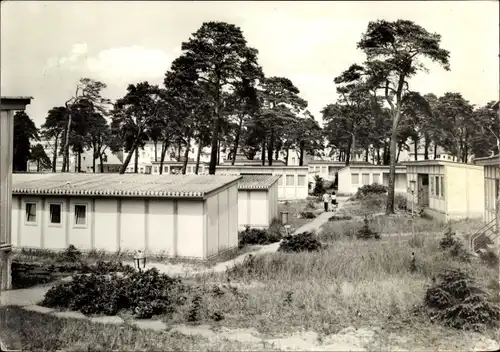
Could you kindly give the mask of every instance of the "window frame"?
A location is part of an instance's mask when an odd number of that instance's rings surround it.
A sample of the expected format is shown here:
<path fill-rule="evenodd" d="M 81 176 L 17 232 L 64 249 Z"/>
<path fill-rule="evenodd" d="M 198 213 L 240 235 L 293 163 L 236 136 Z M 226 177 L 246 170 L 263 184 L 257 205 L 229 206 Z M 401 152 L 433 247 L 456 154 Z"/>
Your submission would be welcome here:
<path fill-rule="evenodd" d="M 295 177 L 295 175 L 293 174 L 285 174 L 285 186 L 288 187 L 292 187 L 296 186 Z M 289 184 L 288 182 L 289 176 L 291 177 L 293 181 L 292 180 L 292 184 Z"/>
<path fill-rule="evenodd" d="M 38 201 L 34 201 L 28 200 L 27 201 L 23 201 L 24 207 L 23 206 L 24 212 L 24 224 L 30 226 L 38 226 L 38 206 L 39 202 Z M 27 204 L 35 205 L 35 221 L 28 221 Z"/>
<path fill-rule="evenodd" d="M 87 228 L 88 226 L 89 220 L 88 203 L 73 203 L 73 228 Z M 76 223 L 77 219 L 76 208 L 78 206 L 84 206 L 85 208 L 85 224 L 78 224 Z"/>
<path fill-rule="evenodd" d="M 381 183 L 380 184 L 381 174 L 379 173 L 373 173 L 372 176 L 372 184 L 376 184 L 380 185 Z M 375 177 L 377 177 L 377 181 L 379 182 L 376 182 Z"/>
<path fill-rule="evenodd" d="M 370 173 L 364 173 L 360 174 L 362 175 L 361 179 L 362 185 L 369 185 L 371 184 L 370 181 Z M 365 179 L 365 175 L 367 179 L 367 183 L 365 184 L 364 179 Z"/>
<path fill-rule="evenodd" d="M 297 175 L 297 186 L 305 186 L 307 182 L 306 181 L 306 175 Z M 300 181 L 300 180 L 302 180 L 302 185 Z"/>
<path fill-rule="evenodd" d="M 351 173 L 351 184 L 353 185 L 357 185 L 361 184 L 358 182 L 360 181 L 359 177 L 359 173 Z M 357 182 L 353 182 L 354 178 L 354 176 L 356 176 Z"/>
<path fill-rule="evenodd" d="M 51 227 L 62 227 L 63 225 L 63 203 L 61 202 L 48 202 L 48 226 Z M 59 206 L 60 211 L 59 209 L 60 222 L 58 223 L 56 223 L 52 222 L 52 218 L 51 207 L 52 205 L 56 205 Z"/>

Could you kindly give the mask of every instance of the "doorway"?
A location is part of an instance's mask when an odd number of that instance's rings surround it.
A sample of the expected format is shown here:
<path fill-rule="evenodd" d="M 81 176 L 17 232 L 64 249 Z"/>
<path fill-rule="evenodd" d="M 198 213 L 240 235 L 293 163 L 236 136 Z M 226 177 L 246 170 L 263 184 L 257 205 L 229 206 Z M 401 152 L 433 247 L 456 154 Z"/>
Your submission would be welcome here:
<path fill-rule="evenodd" d="M 429 206 L 429 175 L 427 174 L 418 174 L 418 188 L 417 192 L 418 198 L 418 203 L 420 206 L 427 207 Z"/>

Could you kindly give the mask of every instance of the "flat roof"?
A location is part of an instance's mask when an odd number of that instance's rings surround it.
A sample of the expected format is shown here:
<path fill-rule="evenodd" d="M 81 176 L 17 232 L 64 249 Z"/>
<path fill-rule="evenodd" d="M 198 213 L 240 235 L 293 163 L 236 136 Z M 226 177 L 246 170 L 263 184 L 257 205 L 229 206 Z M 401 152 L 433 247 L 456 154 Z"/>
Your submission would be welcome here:
<path fill-rule="evenodd" d="M 385 168 L 390 169 L 390 165 L 381 165 L 371 164 L 367 163 L 369 164 L 351 164 L 347 166 L 344 167 L 346 168 L 350 167 L 355 168 Z M 406 167 L 405 165 L 398 164 L 397 163 L 396 168 L 397 169 L 407 168 Z"/>
<path fill-rule="evenodd" d="M 278 181 L 281 176 L 282 175 L 251 174 L 243 174 L 241 178 L 238 183 L 238 190 L 251 190 L 255 189 L 264 190 L 268 189 L 274 184 Z"/>
<path fill-rule="evenodd" d="M 285 168 L 293 169 L 291 168 L 300 169 L 308 169 L 308 166 L 304 166 L 284 165 L 274 165 L 270 166 L 264 165 L 266 166 L 258 165 L 217 165 L 215 170 L 220 169 L 260 169 L 258 168 L 265 169 L 287 169 Z"/>
<path fill-rule="evenodd" d="M 164 167 L 166 165 L 173 165 L 177 166 L 177 165 L 181 166 L 185 165 L 183 161 L 164 161 L 163 163 Z M 195 161 L 189 161 L 188 159 L 187 165 L 197 164 L 196 163 Z M 155 165 L 155 166 L 160 164 L 162 162 L 158 161 L 153 161 L 152 164 Z M 199 161 L 199 165 L 207 165 L 208 163 Z"/>
<path fill-rule="evenodd" d="M 468 163 L 463 163 L 445 160 L 437 160 L 430 159 L 428 160 L 410 161 L 404 162 L 402 163 L 406 166 L 437 166 L 435 165 L 444 166 L 455 166 L 462 167 L 477 168 L 480 166 Z"/>
<path fill-rule="evenodd" d="M 498 155 L 495 155 L 487 157 L 477 158 L 473 159 L 474 164 L 483 165 L 493 165 L 500 164 L 500 155 L 496 154 Z"/>
<path fill-rule="evenodd" d="M 3 110 L 24 110 L 27 104 L 30 104 L 31 100 L 33 100 L 33 97 L 29 96 L 0 96 L 0 109 Z"/>
<path fill-rule="evenodd" d="M 208 194 L 240 179 L 242 176 L 204 175 L 155 175 L 133 174 L 95 174 L 75 173 L 15 174 L 13 176 L 12 194 L 17 195 L 85 196 L 128 197 L 186 198 L 205 198 Z"/>

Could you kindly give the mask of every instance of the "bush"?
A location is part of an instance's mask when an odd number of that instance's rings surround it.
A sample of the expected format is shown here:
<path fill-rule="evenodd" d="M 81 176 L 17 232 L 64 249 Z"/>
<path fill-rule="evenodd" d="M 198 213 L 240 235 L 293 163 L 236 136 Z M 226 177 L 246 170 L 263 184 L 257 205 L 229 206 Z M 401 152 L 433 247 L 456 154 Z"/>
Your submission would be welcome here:
<path fill-rule="evenodd" d="M 314 181 L 315 183 L 313 191 L 313 195 L 319 196 L 326 192 L 323 184 L 323 178 L 318 175 L 315 175 L 314 177 Z"/>
<path fill-rule="evenodd" d="M 114 274 L 110 276 L 98 275 L 76 275 L 71 282 L 60 284 L 49 289 L 40 305 L 53 308 L 63 308 L 75 311 L 79 311 L 86 315 L 95 314 L 115 315 L 122 310 L 131 311 L 139 318 L 149 318 L 157 314 L 166 314 L 171 312 L 175 306 L 184 302 L 183 287 L 179 278 L 171 278 L 164 274 L 159 274 L 158 269 L 154 268 L 143 272 L 134 271 L 131 275 L 121 277 Z"/>
<path fill-rule="evenodd" d="M 469 274 L 459 269 L 449 269 L 440 274 L 440 280 L 427 289 L 424 302 L 425 302 L 426 312 L 430 316 L 431 320 L 438 321 L 447 326 L 459 329 L 464 329 L 477 331 L 481 331 L 488 327 L 493 327 L 497 326 L 500 319 L 500 308 L 489 300 L 489 296 L 484 290 L 479 287 Z"/>
<path fill-rule="evenodd" d="M 407 210 L 407 200 L 404 196 L 400 194 L 396 194 L 395 197 L 394 202 L 396 209 L 403 210 Z"/>
<path fill-rule="evenodd" d="M 470 254 L 464 246 L 462 242 L 456 238 L 456 233 L 452 231 L 451 225 L 449 225 L 443 237 L 439 242 L 439 246 L 441 250 L 448 251 L 451 256 L 456 258 L 462 261 L 469 262 L 471 258 L 470 259 Z"/>
<path fill-rule="evenodd" d="M 339 215 L 333 215 L 327 220 L 330 221 L 339 221 L 352 220 L 352 217 L 348 215 L 341 216 Z"/>
<path fill-rule="evenodd" d="M 386 186 L 377 184 L 375 184 L 377 183 L 369 185 L 365 185 L 359 188 L 356 194 L 356 199 L 360 199 L 370 194 L 374 194 L 378 195 L 387 193 L 388 190 Z"/>
<path fill-rule="evenodd" d="M 299 234 L 286 236 L 281 243 L 278 251 L 285 252 L 298 252 L 309 251 L 307 252 L 319 251 L 322 247 L 321 243 L 315 238 L 315 234 L 312 232 L 304 232 Z"/>
<path fill-rule="evenodd" d="M 316 215 L 313 213 L 309 211 L 305 211 L 307 212 L 300 212 L 299 214 L 301 218 L 309 219 L 313 219 L 316 218 Z"/>
<path fill-rule="evenodd" d="M 67 249 L 61 253 L 58 259 L 58 261 L 65 262 L 77 262 L 81 260 L 82 253 L 73 245 L 69 245 Z"/>
<path fill-rule="evenodd" d="M 363 227 L 358 230 L 357 237 L 359 239 L 367 240 L 372 239 L 380 239 L 380 235 L 378 233 L 370 229 L 368 218 L 365 218 Z"/>
<path fill-rule="evenodd" d="M 269 229 L 265 230 L 247 227 L 246 225 L 245 230 L 238 232 L 239 248 L 242 248 L 247 245 L 265 245 L 273 243 L 278 242 L 282 239 L 282 236 L 277 229 Z"/>
<path fill-rule="evenodd" d="M 311 211 L 316 209 L 316 205 L 315 205 L 314 201 L 310 200 L 306 205 L 305 210 L 307 211 Z"/>

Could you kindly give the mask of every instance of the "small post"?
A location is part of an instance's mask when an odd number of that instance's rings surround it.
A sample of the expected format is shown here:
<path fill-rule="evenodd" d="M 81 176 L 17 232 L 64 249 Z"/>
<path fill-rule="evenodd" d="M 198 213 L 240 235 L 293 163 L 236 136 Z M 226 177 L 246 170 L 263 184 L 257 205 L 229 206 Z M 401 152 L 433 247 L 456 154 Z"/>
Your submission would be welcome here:
<path fill-rule="evenodd" d="M 144 269 L 146 265 L 146 257 L 144 253 L 140 250 L 137 250 L 134 257 L 134 265 L 139 271 L 139 272 L 143 271 L 141 269 L 141 264 Z"/>
<path fill-rule="evenodd" d="M 285 229 L 286 234 L 287 236 L 289 235 L 289 231 L 291 227 L 288 223 L 288 212 L 286 211 L 282 211 L 284 212 L 280 212 L 281 224 Z"/>
<path fill-rule="evenodd" d="M 412 196 L 412 211 L 411 209 L 412 217 L 412 233 L 413 237 L 415 237 L 415 233 L 414 224 L 415 220 L 414 213 L 415 191 L 416 181 L 414 180 L 410 180 L 410 189 Z"/>

